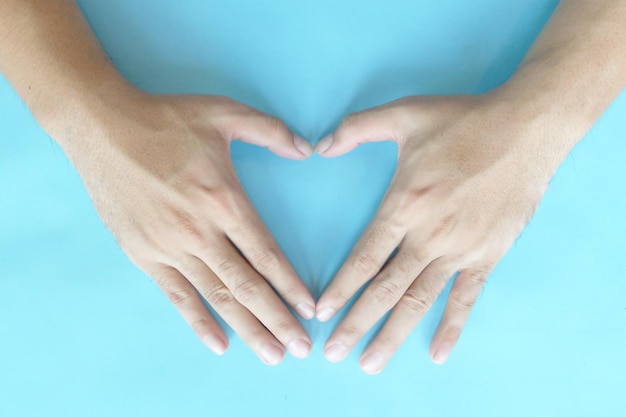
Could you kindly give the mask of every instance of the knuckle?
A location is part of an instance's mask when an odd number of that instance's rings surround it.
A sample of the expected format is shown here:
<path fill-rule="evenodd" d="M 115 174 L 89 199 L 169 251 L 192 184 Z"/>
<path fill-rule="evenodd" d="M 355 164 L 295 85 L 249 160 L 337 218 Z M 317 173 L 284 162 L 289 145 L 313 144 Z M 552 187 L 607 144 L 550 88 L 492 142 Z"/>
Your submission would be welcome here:
<path fill-rule="evenodd" d="M 169 272 L 169 268 L 162 268 L 160 266 L 144 267 L 142 269 L 161 290 L 164 294 L 166 290 L 169 287 L 171 280 Z"/>
<path fill-rule="evenodd" d="M 399 285 L 392 281 L 386 280 L 387 281 L 382 281 L 374 285 L 372 289 L 372 295 L 375 301 L 379 304 L 386 306 L 392 306 L 396 304 L 402 293 L 402 289 Z"/>
<path fill-rule="evenodd" d="M 411 249 L 407 257 L 409 258 L 407 262 L 413 265 L 417 264 L 422 266 L 426 264 L 430 259 L 435 259 L 434 253 L 435 253 L 430 244 L 422 244 Z"/>
<path fill-rule="evenodd" d="M 394 216 L 392 212 L 383 208 L 379 212 L 376 217 L 375 221 L 372 222 L 362 237 L 360 245 L 365 249 L 376 248 L 383 244 L 389 247 L 397 245 L 405 233 L 405 225 L 406 223 Z M 384 205 L 388 206 L 390 201 L 385 201 Z M 369 252 L 369 250 L 364 250 L 365 252 Z"/>
<path fill-rule="evenodd" d="M 204 269 L 200 263 L 198 262 L 196 258 L 187 254 L 185 254 L 173 260 L 171 263 L 187 280 L 196 278 L 204 275 Z"/>
<path fill-rule="evenodd" d="M 219 286 L 209 291 L 201 293 L 207 302 L 217 310 L 223 309 L 231 304 L 234 300 L 233 296 L 227 288 L 222 286 Z"/>
<path fill-rule="evenodd" d="M 280 265 L 277 251 L 274 249 L 267 249 L 262 253 L 258 254 L 253 260 L 253 264 L 260 273 L 264 275 L 268 275 L 278 270 Z"/>
<path fill-rule="evenodd" d="M 455 310 L 460 311 L 466 313 L 471 311 L 474 306 L 476 302 L 476 298 L 470 297 L 460 293 L 455 293 L 450 295 L 450 304 Z"/>
<path fill-rule="evenodd" d="M 189 291 L 182 289 L 165 289 L 164 292 L 169 301 L 176 307 L 180 307 L 188 303 L 193 295 Z"/>
<path fill-rule="evenodd" d="M 403 194 L 401 198 L 400 207 L 409 210 L 413 211 L 420 206 L 425 199 L 433 190 L 434 186 L 430 185 L 425 185 L 427 186 L 417 187 L 413 186 L 403 192 Z"/>
<path fill-rule="evenodd" d="M 473 287 L 483 287 L 486 282 L 491 268 L 486 267 L 484 268 L 477 268 L 467 272 L 463 275 L 469 285 Z"/>
<path fill-rule="evenodd" d="M 383 219 L 374 230 L 376 239 L 381 239 L 387 241 L 395 241 L 402 228 L 404 227 L 404 223 L 400 221 L 393 216 Z"/>
<path fill-rule="evenodd" d="M 220 272 L 218 275 L 224 278 L 230 279 L 236 275 L 236 264 L 230 258 L 226 258 L 217 262 L 216 270 Z"/>
<path fill-rule="evenodd" d="M 242 304 L 247 305 L 259 299 L 263 294 L 263 288 L 260 282 L 256 280 L 250 279 L 240 283 L 235 286 L 233 293 L 234 297 Z"/>
<path fill-rule="evenodd" d="M 416 126 L 416 120 L 415 116 L 416 112 L 420 112 L 424 110 L 420 107 L 420 103 L 413 99 L 407 97 L 398 101 L 395 106 L 388 108 L 389 117 L 395 121 L 398 128 L 404 130 L 409 129 L 413 130 Z"/>
<path fill-rule="evenodd" d="M 404 307 L 413 313 L 420 316 L 425 315 L 428 311 L 432 305 L 435 297 L 431 295 L 422 296 L 418 296 L 412 292 L 407 292 L 402 298 L 400 302 Z"/>
<path fill-rule="evenodd" d="M 354 267 L 358 272 L 368 276 L 369 277 L 375 274 L 380 268 L 379 263 L 374 256 L 366 252 L 362 252 L 356 256 L 354 263 Z"/>
<path fill-rule="evenodd" d="M 447 234 L 453 229 L 456 223 L 456 217 L 453 213 L 449 215 L 443 216 L 441 220 L 436 224 L 431 233 L 430 238 L 432 241 Z"/>
<path fill-rule="evenodd" d="M 191 240 L 193 242 L 201 242 L 203 238 L 203 234 L 198 226 L 194 216 L 188 212 L 176 211 L 174 214 L 174 225 L 176 229 L 183 237 L 185 239 Z"/>
<path fill-rule="evenodd" d="M 285 124 L 282 120 L 277 117 L 269 115 L 266 119 L 270 133 L 276 135 L 280 135 L 285 133 L 287 129 L 286 125 Z"/>
<path fill-rule="evenodd" d="M 398 273 L 404 276 L 409 275 L 415 276 L 420 272 L 418 268 L 420 264 L 424 263 L 424 258 L 418 256 L 414 250 L 408 250 L 407 253 L 401 253 L 395 257 L 393 266 L 396 273 Z"/>
<path fill-rule="evenodd" d="M 436 192 L 437 185 L 433 183 L 417 184 L 404 184 L 397 182 L 390 190 L 385 198 L 384 207 L 386 213 L 389 220 L 388 223 L 398 226 L 406 224 L 413 224 L 420 221 L 424 222 L 428 218 L 423 216 L 431 213 L 438 217 L 428 224 L 424 225 L 432 230 L 430 237 L 431 240 L 452 230 L 457 225 L 457 216 L 453 213 L 440 212 L 434 213 L 432 209 L 436 196 Z"/>
<path fill-rule="evenodd" d="M 357 112 L 353 113 L 351 113 L 344 117 L 339 126 L 339 129 L 344 131 L 351 128 L 358 126 L 360 118 L 361 118 L 361 113 Z"/>
<path fill-rule="evenodd" d="M 218 212 L 219 212 L 221 217 L 227 219 L 236 211 L 236 202 L 232 192 L 228 187 L 204 187 L 202 191 L 208 203 L 209 207 Z"/>
<path fill-rule="evenodd" d="M 398 188 L 395 187 L 391 190 L 386 198 L 387 202 L 386 208 L 390 218 L 396 219 L 401 222 L 405 223 L 410 221 L 415 218 L 416 213 L 423 211 L 425 197 L 430 191 L 431 187 L 416 188 L 411 186 L 404 186 L 401 184 L 397 184 Z"/>

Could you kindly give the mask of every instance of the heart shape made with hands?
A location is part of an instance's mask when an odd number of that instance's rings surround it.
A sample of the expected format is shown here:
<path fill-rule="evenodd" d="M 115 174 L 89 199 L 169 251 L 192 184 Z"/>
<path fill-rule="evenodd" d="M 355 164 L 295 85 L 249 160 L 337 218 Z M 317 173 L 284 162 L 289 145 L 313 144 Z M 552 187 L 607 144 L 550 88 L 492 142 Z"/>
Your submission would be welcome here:
<path fill-rule="evenodd" d="M 395 172 L 397 163 L 397 145 L 392 142 L 365 144 L 345 155 L 334 158 L 324 158 L 316 154 L 303 161 L 295 161 L 279 157 L 264 148 L 233 141 L 231 148 L 234 166 L 244 188 L 260 216 L 269 229 L 311 293 L 316 300 L 335 274 L 374 215 L 386 191 Z"/>
<path fill-rule="evenodd" d="M 506 146 L 497 127 L 501 124 L 513 125 L 489 97 L 410 96 L 347 116 L 333 133 L 318 143 L 318 156 L 300 149 L 307 145 L 280 120 L 223 96 L 138 96 L 124 113 L 111 116 L 136 126 L 143 115 L 169 109 L 170 119 L 159 118 L 146 129 L 141 123 L 133 140 L 118 139 L 114 152 L 92 152 L 97 163 L 90 164 L 79 158 L 77 166 L 98 212 L 130 259 L 154 280 L 203 342 L 218 355 L 228 348 L 227 336 L 203 304 L 204 299 L 268 365 L 279 364 L 287 348 L 294 357 L 305 358 L 311 351 L 312 340 L 288 308 L 304 318 L 326 322 L 342 310 L 347 313 L 325 344 L 324 354 L 331 362 L 340 362 L 389 311 L 391 315 L 362 355 L 362 368 L 371 374 L 379 372 L 437 299 L 451 277 L 457 273 L 447 307 L 430 347 L 433 360 L 442 364 L 453 347 L 488 274 L 517 237 L 532 214 L 548 183 L 540 175 L 529 179 L 519 175 L 532 161 L 532 153 Z M 137 181 L 123 181 L 102 171 L 113 163 L 118 172 L 133 173 Z M 109 137 L 127 138 L 123 123 L 109 123 Z M 528 132 L 522 125 L 507 138 L 514 145 Z M 350 310 L 345 308 L 361 289 L 365 289 Z M 231 142 L 237 140 L 266 149 Z M 477 129 L 483 134 L 467 136 Z"/>
<path fill-rule="evenodd" d="M 397 143 L 387 142 L 365 144 L 342 156 L 334 158 L 325 158 L 315 154 L 302 162 L 282 158 L 264 148 L 236 141 L 231 144 L 232 159 L 238 176 L 248 196 L 262 219 L 316 301 L 340 268 L 376 212 L 396 171 L 398 156 Z M 329 323 L 313 320 L 301 322 L 316 346 L 322 346 L 336 325 L 345 315 L 359 294 Z M 365 338 L 359 345 L 366 346 Z"/>

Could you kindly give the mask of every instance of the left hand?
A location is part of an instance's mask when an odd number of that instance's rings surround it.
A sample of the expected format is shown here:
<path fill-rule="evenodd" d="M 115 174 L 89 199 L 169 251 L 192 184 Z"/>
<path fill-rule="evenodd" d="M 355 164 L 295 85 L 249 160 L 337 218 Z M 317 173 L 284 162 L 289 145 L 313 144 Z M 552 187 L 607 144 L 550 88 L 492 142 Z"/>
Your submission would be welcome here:
<path fill-rule="evenodd" d="M 319 142 L 316 149 L 323 157 L 334 157 L 350 151 L 361 143 L 388 140 L 398 142 L 399 159 L 395 176 L 375 217 L 332 282 L 318 301 L 316 310 L 319 321 L 328 321 L 371 278 L 369 285 L 325 344 L 325 356 L 332 362 L 343 360 L 365 333 L 392 308 L 391 314 L 382 329 L 361 355 L 361 368 L 368 373 L 379 373 L 431 306 L 452 276 L 458 272 L 442 318 L 431 344 L 430 353 L 433 361 L 440 364 L 446 361 L 490 272 L 510 247 L 533 215 L 558 164 L 556 160 L 541 150 L 542 143 L 550 140 L 545 123 L 531 111 L 512 111 L 510 101 L 501 100 L 491 93 L 483 96 L 409 97 L 348 116 L 333 134 Z M 387 260 L 396 247 L 397 252 L 393 258 Z"/>

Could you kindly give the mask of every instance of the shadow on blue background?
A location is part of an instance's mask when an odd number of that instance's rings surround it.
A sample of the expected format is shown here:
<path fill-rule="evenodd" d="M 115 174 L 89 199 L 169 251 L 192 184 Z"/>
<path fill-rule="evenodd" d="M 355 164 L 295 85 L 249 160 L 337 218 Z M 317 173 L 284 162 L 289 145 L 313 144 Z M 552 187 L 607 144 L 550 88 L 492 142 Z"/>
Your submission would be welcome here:
<path fill-rule="evenodd" d="M 322 345 L 335 324 L 304 323 L 314 341 L 314 352 L 305 362 L 288 357 L 278 368 L 265 367 L 231 331 L 231 349 L 219 359 L 204 348 L 151 281 L 128 261 L 98 219 L 76 173 L 57 146 L 43 134 L 5 80 L 1 80 L 0 95 L 0 416 L 241 416 L 254 415 L 429 416 L 626 416 L 623 389 L 626 384 L 626 297 L 624 172 L 626 100 L 621 96 L 561 167 L 533 221 L 493 274 L 448 365 L 437 367 L 428 359 L 428 345 L 444 305 L 440 299 L 380 376 L 366 376 L 357 368 L 361 345 L 341 364 L 332 365 L 323 360 Z M 555 7 L 556 2 L 366 1 L 181 2 L 125 0 L 82 0 L 82 8 L 117 67 L 135 84 L 151 92 L 224 94 L 282 118 L 295 131 L 313 142 L 332 130 L 346 114 L 408 95 L 477 93 L 496 87 L 510 75 Z M 326 160 L 316 156 L 304 162 L 287 161 L 253 146 L 235 143 L 232 149 L 236 169 L 254 205 L 313 294 L 321 293 L 374 213 L 394 172 L 398 152 L 392 143 L 366 145 L 341 158 Z"/>

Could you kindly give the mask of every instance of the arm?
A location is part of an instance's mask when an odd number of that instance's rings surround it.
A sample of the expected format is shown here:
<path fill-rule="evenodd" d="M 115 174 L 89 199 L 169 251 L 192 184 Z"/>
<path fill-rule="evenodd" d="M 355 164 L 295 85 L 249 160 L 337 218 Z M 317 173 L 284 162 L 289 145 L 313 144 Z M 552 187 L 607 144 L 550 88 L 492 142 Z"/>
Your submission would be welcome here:
<path fill-rule="evenodd" d="M 266 363 L 274 365 L 281 361 L 286 347 L 297 357 L 305 357 L 310 350 L 311 340 L 274 290 L 305 318 L 313 317 L 313 299 L 255 212 L 239 183 L 231 163 L 229 145 L 234 138 L 267 147 L 283 157 L 305 159 L 313 151 L 304 140 L 293 135 L 279 120 L 224 97 L 208 96 L 158 96 L 145 93 L 131 86 L 110 63 L 74 2 L 69 0 L 0 0 L 0 70 L 22 97 L 46 132 L 59 143 L 79 172 L 100 216 L 131 260 L 152 277 L 204 343 L 219 355 L 227 349 L 227 337 L 203 304 L 203 297 Z"/>
<path fill-rule="evenodd" d="M 324 321 L 332 317 L 361 286 L 371 282 L 326 343 L 325 354 L 330 361 L 341 361 L 365 333 L 389 310 L 393 310 L 383 328 L 362 354 L 361 367 L 368 373 L 380 372 L 401 344 L 431 306 L 450 278 L 458 272 L 441 321 L 431 343 L 430 354 L 435 363 L 444 363 L 456 342 L 489 273 L 510 247 L 532 216 L 559 165 L 626 85 L 626 0 L 567 0 L 562 2 L 512 78 L 494 91 L 479 96 L 409 97 L 347 117 L 333 134 L 321 140 L 315 149 L 324 156 L 332 157 L 348 152 L 360 143 L 393 139 L 399 144 L 399 158 L 397 172 L 377 214 L 334 279 L 317 303 L 317 318 Z M 385 266 L 385 261 L 397 246 L 399 251 Z"/>
<path fill-rule="evenodd" d="M 65 149 L 70 148 L 76 135 L 64 135 L 70 126 L 87 128 L 99 114 L 109 111 L 109 106 L 115 105 L 108 100 L 120 101 L 124 98 L 141 99 L 141 92 L 135 89 L 120 75 L 109 61 L 74 2 L 61 0 L 41 2 L 29 0 L 1 0 L 0 8 L 0 70 L 27 105 L 41 126 Z"/>
<path fill-rule="evenodd" d="M 525 109 L 527 113 L 522 115 L 527 121 L 542 116 L 544 125 L 556 127 L 550 139 L 539 144 L 541 152 L 552 159 L 551 166 L 555 171 L 575 145 L 588 131 L 611 103 L 626 86 L 626 2 L 622 0 L 603 0 L 597 1 L 575 0 L 563 0 L 511 79 L 492 93 L 506 106 L 516 105 L 511 100 L 522 101 L 516 107 Z"/>

